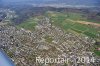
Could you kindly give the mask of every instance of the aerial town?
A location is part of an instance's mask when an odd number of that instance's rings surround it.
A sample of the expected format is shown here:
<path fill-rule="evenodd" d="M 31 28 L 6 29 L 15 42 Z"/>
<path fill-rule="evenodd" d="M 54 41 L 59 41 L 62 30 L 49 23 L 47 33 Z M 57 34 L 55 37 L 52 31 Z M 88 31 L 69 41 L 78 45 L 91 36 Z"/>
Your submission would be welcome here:
<path fill-rule="evenodd" d="M 94 66 L 95 63 L 98 58 L 92 51 L 91 53 L 91 49 L 93 49 L 93 45 L 94 45 L 96 41 L 91 38 L 87 37 L 87 36 L 75 34 L 73 33 L 67 32 L 58 27 L 55 26 L 51 24 L 50 19 L 46 17 L 44 17 L 44 18 L 40 20 L 35 28 L 36 29 L 32 32 L 28 30 L 23 29 L 25 28 L 18 29 L 15 27 L 11 26 L 6 23 L 4 23 L 0 22 L 0 47 L 6 51 L 9 56 L 10 56 L 17 66 L 37 66 L 42 65 L 40 66 L 44 65 L 42 64 L 35 63 L 35 57 L 36 57 L 40 56 L 44 58 L 47 57 L 53 57 L 51 58 L 60 57 L 64 57 L 72 59 L 73 61 L 70 60 L 68 64 L 70 66 L 77 65 L 81 66 L 83 65 L 90 66 L 88 65 Z M 95 57 L 95 61 L 91 61 L 90 63 L 77 63 L 77 57 L 88 57 L 90 59 L 94 57 Z M 65 64 L 60 64 L 60 66 L 62 66 Z M 54 66 L 56 65 L 58 64 L 54 64 Z M 47 65 L 49 66 L 49 64 Z"/>
<path fill-rule="evenodd" d="M 4 50 L 7 55 L 9 56 L 16 66 L 100 66 L 100 23 L 98 23 L 100 19 L 100 12 L 98 11 L 94 11 L 92 12 L 87 9 L 82 9 L 64 8 L 56 8 L 49 6 L 51 7 L 35 7 L 37 6 L 28 9 L 22 7 L 23 12 L 19 12 L 21 8 L 20 7 L 18 12 L 17 8 L 14 8 L 14 7 L 10 9 L 11 8 L 0 8 L 0 49 Z M 54 62 L 50 62 L 44 63 L 47 61 L 42 58 L 53 58 L 51 59 L 61 58 L 59 61 L 61 61 L 61 59 L 67 59 L 67 61 L 63 60 L 64 61 L 66 61 L 64 63 L 60 62 L 52 63 Z M 37 61 L 37 57 L 38 58 L 43 59 L 41 60 Z M 93 22 L 90 20 L 94 19 Z M 25 9 L 27 10 L 25 12 L 24 8 Z M 34 13 L 32 11 L 33 8 Z M 35 12 L 34 10 L 35 8 L 36 10 Z M 26 6 L 29 7 L 31 6 Z"/>

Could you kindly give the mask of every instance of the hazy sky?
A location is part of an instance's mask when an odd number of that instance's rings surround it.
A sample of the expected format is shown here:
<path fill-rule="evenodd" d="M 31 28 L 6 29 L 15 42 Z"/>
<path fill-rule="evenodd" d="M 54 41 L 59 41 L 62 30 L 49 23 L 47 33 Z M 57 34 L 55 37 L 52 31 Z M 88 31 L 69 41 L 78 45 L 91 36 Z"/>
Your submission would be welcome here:
<path fill-rule="evenodd" d="M 83 2 L 94 2 L 99 1 L 100 3 L 100 0 L 1 0 L 3 1 L 7 1 L 12 2 L 16 1 L 14 2 L 19 1 L 67 1 L 65 2 L 69 1 L 67 2 L 73 2 L 71 1 L 76 2 L 78 1 Z"/>
<path fill-rule="evenodd" d="M 100 5 L 100 0 L 2 0 L 2 1 L 7 2 L 24 2 L 28 3 L 26 1 L 30 2 L 31 1 L 31 3 L 38 3 L 36 2 L 41 3 L 57 3 L 55 4 L 60 3 L 64 3 L 70 5 L 74 5 L 72 4 L 77 5 Z"/>

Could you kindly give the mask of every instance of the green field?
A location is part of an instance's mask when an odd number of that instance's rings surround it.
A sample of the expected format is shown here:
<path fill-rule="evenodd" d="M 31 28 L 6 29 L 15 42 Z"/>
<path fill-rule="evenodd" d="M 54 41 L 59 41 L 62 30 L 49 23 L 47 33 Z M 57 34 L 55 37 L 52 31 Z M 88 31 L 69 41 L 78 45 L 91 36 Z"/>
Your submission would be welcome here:
<path fill-rule="evenodd" d="M 48 43 L 51 43 L 53 40 L 53 38 L 49 36 L 46 36 L 45 39 Z"/>
<path fill-rule="evenodd" d="M 30 31 L 34 30 L 34 29 L 37 24 L 37 20 L 33 18 L 31 18 L 22 23 L 17 26 L 19 28 L 23 28 L 27 30 L 32 30 Z"/>
<path fill-rule="evenodd" d="M 71 12 L 64 13 L 56 12 L 48 11 L 47 13 L 46 11 L 46 16 L 52 16 L 50 17 L 54 18 L 58 17 L 59 21 L 61 18 L 61 20 L 66 18 L 77 21 L 77 20 L 82 21 L 90 22 L 99 23 L 100 25 L 100 22 L 96 21 L 98 20 L 89 19 L 86 17 L 87 16 L 81 13 L 77 13 Z M 100 17 L 100 16 L 99 15 L 99 17 Z M 59 18 L 60 18 L 60 19 L 59 20 Z"/>
<path fill-rule="evenodd" d="M 81 15 L 83 14 L 75 13 L 67 13 L 53 12 L 48 12 L 46 13 L 47 15 L 51 20 L 54 25 L 61 27 L 61 28 L 66 30 L 69 29 L 70 29 L 79 33 L 81 33 L 93 38 L 99 38 L 100 38 L 100 37 L 98 37 L 98 34 L 100 34 L 100 32 L 96 29 L 88 25 L 81 24 L 76 22 L 78 20 L 86 20 L 86 18 Z M 76 21 L 74 22 L 70 21 L 72 20 Z M 70 19 L 70 20 L 69 21 L 69 19 Z"/>
<path fill-rule="evenodd" d="M 94 46 L 93 50 L 96 55 L 99 56 L 100 56 L 100 51 L 96 49 L 100 48 L 100 45 L 94 45 Z"/>
<path fill-rule="evenodd" d="M 83 34 L 95 39 L 100 39 L 100 36 L 97 35 L 100 35 L 100 31 L 98 29 L 94 28 L 89 25 L 86 25 L 75 22 L 78 20 L 85 21 L 90 21 L 92 20 L 87 20 L 87 18 L 83 17 L 82 14 L 75 13 L 71 13 L 65 14 L 67 13 L 52 12 L 48 12 L 46 13 L 47 15 L 51 20 L 53 24 L 59 27 L 60 27 L 65 30 L 71 30 L 81 34 Z M 93 50 L 92 50 L 96 55 L 100 56 L 100 51 L 98 51 L 95 49 Z M 69 19 L 70 19 L 70 20 L 69 21 Z M 71 20 L 72 20 L 72 21 L 71 22 Z M 74 21 L 74 22 L 73 23 L 73 21 Z M 95 21 L 94 20 L 94 22 L 95 22 Z"/>
<path fill-rule="evenodd" d="M 81 33 L 88 36 L 92 38 L 95 38 L 100 39 L 100 36 L 97 35 L 100 35 L 100 31 L 95 28 L 91 27 L 90 25 L 86 25 L 78 23 L 77 24 L 77 20 L 86 20 L 86 18 L 82 16 L 84 15 L 82 14 L 77 13 L 73 13 L 67 12 L 69 13 L 65 13 L 55 12 L 50 11 L 46 12 L 45 16 L 46 16 L 49 17 L 52 22 L 53 25 L 60 27 L 65 30 L 68 30 L 69 29 L 79 33 Z M 34 29 L 37 24 L 38 20 L 43 18 L 44 16 L 43 14 L 43 16 L 39 16 L 32 18 L 29 19 L 17 26 L 19 28 L 23 28 L 29 30 L 34 30 Z"/>

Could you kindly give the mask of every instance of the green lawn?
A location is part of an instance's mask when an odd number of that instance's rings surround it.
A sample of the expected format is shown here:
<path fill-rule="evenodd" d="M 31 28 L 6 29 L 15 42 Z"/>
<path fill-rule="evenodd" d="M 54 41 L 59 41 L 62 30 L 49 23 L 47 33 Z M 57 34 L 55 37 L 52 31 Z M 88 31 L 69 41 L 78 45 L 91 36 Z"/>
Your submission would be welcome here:
<path fill-rule="evenodd" d="M 100 51 L 94 50 L 94 53 L 99 56 L 100 56 Z"/>
<path fill-rule="evenodd" d="M 51 43 L 53 40 L 53 38 L 49 36 L 46 36 L 45 38 L 46 42 Z"/>

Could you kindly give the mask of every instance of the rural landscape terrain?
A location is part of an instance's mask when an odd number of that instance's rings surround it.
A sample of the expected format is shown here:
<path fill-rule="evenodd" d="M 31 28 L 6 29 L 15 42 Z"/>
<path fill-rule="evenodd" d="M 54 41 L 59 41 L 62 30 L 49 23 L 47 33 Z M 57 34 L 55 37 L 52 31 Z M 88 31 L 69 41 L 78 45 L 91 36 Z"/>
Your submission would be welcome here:
<path fill-rule="evenodd" d="M 59 6 L 59 7 L 54 4 L 53 6 L 49 5 L 51 4 L 47 5 L 48 3 L 44 5 L 42 4 L 44 3 L 43 1 L 41 5 L 37 5 L 35 4 L 29 5 L 30 3 L 27 4 L 23 3 L 18 3 L 18 2 L 14 4 L 8 4 L 10 3 L 4 4 L 0 3 L 0 49 L 3 49 L 12 60 L 15 64 L 17 66 L 100 66 L 100 7 L 67 7 Z M 64 58 L 69 58 L 68 62 L 64 63 L 49 63 L 45 65 L 45 63 L 36 63 L 36 57 L 40 57 L 45 58 L 49 57 L 52 58 L 59 58 L 57 57 Z M 86 60 L 88 59 L 83 60 L 83 62 L 78 58 L 80 57 L 81 58 L 85 57 L 89 59 L 89 61 Z"/>

